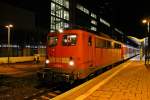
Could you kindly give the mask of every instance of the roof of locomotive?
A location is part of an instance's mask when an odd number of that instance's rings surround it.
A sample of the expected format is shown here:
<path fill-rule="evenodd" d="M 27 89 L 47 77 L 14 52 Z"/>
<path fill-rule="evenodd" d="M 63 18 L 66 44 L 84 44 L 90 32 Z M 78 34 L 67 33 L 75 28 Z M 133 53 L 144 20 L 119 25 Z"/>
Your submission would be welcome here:
<path fill-rule="evenodd" d="M 75 33 L 75 31 L 81 33 L 83 32 L 86 33 L 90 34 L 102 39 L 110 41 L 114 41 L 121 44 L 124 44 L 119 41 L 117 41 L 113 39 L 109 36 L 103 33 L 97 34 L 94 33 L 90 31 L 82 29 L 66 29 L 62 32 L 64 33 L 56 32 L 51 32 L 47 35 L 50 36 L 57 35 L 65 33 L 66 34 L 70 34 Z M 71 33 L 71 32 L 72 32 L 73 33 Z"/>

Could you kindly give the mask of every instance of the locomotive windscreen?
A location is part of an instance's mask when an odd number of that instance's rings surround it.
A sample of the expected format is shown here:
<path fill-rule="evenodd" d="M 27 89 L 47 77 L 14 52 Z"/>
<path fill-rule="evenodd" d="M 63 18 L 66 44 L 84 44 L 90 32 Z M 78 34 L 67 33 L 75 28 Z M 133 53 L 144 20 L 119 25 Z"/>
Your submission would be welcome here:
<path fill-rule="evenodd" d="M 62 41 L 63 46 L 71 46 L 76 45 L 77 37 L 77 35 L 64 35 Z"/>
<path fill-rule="evenodd" d="M 48 40 L 48 46 L 52 47 L 57 45 L 58 37 L 56 36 L 49 36 L 47 42 Z"/>

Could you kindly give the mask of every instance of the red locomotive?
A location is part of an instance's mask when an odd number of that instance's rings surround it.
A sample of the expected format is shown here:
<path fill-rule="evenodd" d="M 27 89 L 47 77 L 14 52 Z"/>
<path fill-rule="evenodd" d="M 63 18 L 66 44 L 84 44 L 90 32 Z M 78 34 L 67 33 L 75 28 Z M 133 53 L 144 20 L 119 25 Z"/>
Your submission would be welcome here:
<path fill-rule="evenodd" d="M 41 74 L 42 78 L 48 80 L 59 80 L 63 81 L 72 82 L 72 81 L 85 78 L 96 71 L 105 67 L 106 66 L 122 61 L 136 55 L 137 53 L 137 49 L 130 46 L 127 46 L 120 42 L 113 40 L 113 39 L 100 36 L 91 33 L 83 30 L 77 29 L 72 29 L 70 30 L 66 30 L 62 33 L 49 33 L 47 39 L 47 55 L 46 66 Z"/>

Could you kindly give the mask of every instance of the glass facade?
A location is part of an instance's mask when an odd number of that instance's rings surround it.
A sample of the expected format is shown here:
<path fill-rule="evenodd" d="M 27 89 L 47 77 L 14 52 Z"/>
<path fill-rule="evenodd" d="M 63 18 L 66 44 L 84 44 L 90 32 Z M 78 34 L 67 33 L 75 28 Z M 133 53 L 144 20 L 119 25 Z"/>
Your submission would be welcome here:
<path fill-rule="evenodd" d="M 51 17 L 50 15 L 51 20 L 50 31 L 53 32 L 61 28 L 68 28 L 69 26 L 69 18 L 70 20 L 69 15 L 69 0 L 52 0 L 51 3 Z"/>
<path fill-rule="evenodd" d="M 76 8 L 82 11 L 87 14 L 89 14 L 89 10 L 82 6 L 83 5 L 77 4 Z"/>
<path fill-rule="evenodd" d="M 97 31 L 97 23 L 96 18 L 97 20 L 97 15 L 92 12 L 83 6 L 79 4 L 77 4 L 76 8 L 84 13 L 90 15 L 88 16 L 90 19 L 90 24 L 89 22 L 90 28 L 90 30 L 95 31 Z"/>
<path fill-rule="evenodd" d="M 77 3 L 75 6 L 77 10 L 78 11 L 72 11 L 70 7 L 72 7 L 68 4 L 70 3 L 72 3 L 68 1 L 70 0 L 52 0 L 51 3 L 51 18 L 50 16 L 51 20 L 50 31 L 53 32 L 59 30 L 61 28 L 66 28 L 70 27 L 70 22 L 72 18 L 70 18 L 71 16 L 70 14 L 71 14 L 75 15 L 71 17 L 75 17 L 74 18 L 73 20 L 75 20 L 73 24 L 76 24 L 82 27 L 85 27 L 93 31 L 100 31 L 98 28 L 99 25 L 100 27 L 99 22 L 106 25 L 106 26 L 110 27 L 110 24 L 92 11 L 88 9 L 82 5 Z M 69 14 L 70 9 L 72 13 L 70 13 Z M 73 14 L 73 13 L 77 13 L 78 14 Z"/>

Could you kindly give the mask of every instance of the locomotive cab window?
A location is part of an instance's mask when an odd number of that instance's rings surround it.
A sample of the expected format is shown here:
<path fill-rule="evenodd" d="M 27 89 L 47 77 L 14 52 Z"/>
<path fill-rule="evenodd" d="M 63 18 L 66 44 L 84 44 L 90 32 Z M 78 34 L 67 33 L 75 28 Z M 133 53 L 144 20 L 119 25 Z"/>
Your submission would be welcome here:
<path fill-rule="evenodd" d="M 48 40 L 48 46 L 52 47 L 57 45 L 58 37 L 56 36 L 49 36 L 47 42 Z"/>
<path fill-rule="evenodd" d="M 62 45 L 65 46 L 72 46 L 76 45 L 77 37 L 77 35 L 64 35 L 62 41 Z"/>

